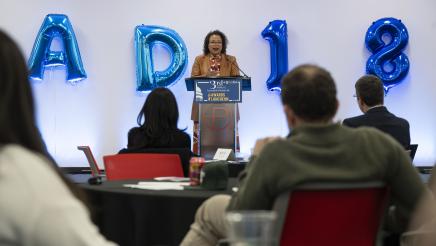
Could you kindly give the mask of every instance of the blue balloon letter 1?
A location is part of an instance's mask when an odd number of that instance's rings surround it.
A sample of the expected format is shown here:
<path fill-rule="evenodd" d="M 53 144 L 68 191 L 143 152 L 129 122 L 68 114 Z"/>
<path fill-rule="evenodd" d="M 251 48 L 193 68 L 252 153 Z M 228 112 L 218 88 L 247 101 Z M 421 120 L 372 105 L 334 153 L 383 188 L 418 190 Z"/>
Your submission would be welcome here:
<path fill-rule="evenodd" d="M 73 84 L 88 77 L 83 67 L 79 50 L 75 35 L 71 24 L 67 16 L 62 14 L 48 14 L 46 17 L 38 33 L 29 59 L 28 64 L 30 70 L 29 77 L 36 80 L 43 80 L 45 67 L 52 66 L 66 66 L 67 77 L 67 81 Z M 54 37 L 60 37 L 63 43 L 64 51 L 51 51 L 50 47 Z"/>
<path fill-rule="evenodd" d="M 288 71 L 288 55 L 287 32 L 287 25 L 285 20 L 275 20 L 270 22 L 262 32 L 261 34 L 263 38 L 269 41 L 270 47 L 270 51 L 271 73 L 266 83 L 269 90 L 274 91 L 280 91 L 280 85 L 281 79 Z"/>
<path fill-rule="evenodd" d="M 188 56 L 186 47 L 181 37 L 174 31 L 168 28 L 159 26 L 152 26 L 140 25 L 135 28 L 135 42 L 137 74 L 137 91 L 149 91 L 157 87 L 167 87 L 176 82 L 186 69 Z M 171 56 L 171 61 L 169 66 L 163 71 L 154 71 L 152 49 L 156 43 L 161 43 L 167 47 Z"/>
<path fill-rule="evenodd" d="M 366 70 L 368 74 L 373 74 L 379 77 L 384 83 L 385 92 L 388 92 L 389 89 L 396 85 L 407 75 L 409 68 L 409 61 L 407 56 L 402 52 L 408 43 L 408 33 L 406 27 L 400 20 L 393 18 L 383 18 L 374 22 L 368 29 L 365 40 L 366 46 L 373 54 L 368 60 L 366 66 Z M 391 40 L 386 45 L 385 41 L 381 37 L 386 36 Z M 392 69 L 387 69 L 388 66 Z"/>

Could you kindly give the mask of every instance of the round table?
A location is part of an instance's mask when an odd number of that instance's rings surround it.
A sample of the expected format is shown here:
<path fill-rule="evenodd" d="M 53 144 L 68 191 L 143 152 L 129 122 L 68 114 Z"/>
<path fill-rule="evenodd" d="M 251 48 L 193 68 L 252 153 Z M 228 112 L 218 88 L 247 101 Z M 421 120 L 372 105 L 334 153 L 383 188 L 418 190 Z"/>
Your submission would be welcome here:
<path fill-rule="evenodd" d="M 187 232 L 194 219 L 195 213 L 197 209 L 203 201 L 212 196 L 218 194 L 232 194 L 231 188 L 235 186 L 236 182 L 236 178 L 230 178 L 227 190 L 216 191 L 208 190 L 146 190 L 129 188 L 122 186 L 125 184 L 136 184 L 139 180 L 117 181 L 107 181 L 100 185 L 96 185 L 80 184 L 79 186 L 85 190 L 88 196 L 93 216 L 93 220 L 97 225 L 104 236 L 122 246 L 145 245 L 179 245 L 184 236 Z"/>

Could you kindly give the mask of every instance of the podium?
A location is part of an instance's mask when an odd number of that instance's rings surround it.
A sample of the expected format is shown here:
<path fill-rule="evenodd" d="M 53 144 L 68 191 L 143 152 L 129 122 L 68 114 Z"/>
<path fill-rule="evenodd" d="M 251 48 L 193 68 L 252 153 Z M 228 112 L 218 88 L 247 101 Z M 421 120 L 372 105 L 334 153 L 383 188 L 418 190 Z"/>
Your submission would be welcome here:
<path fill-rule="evenodd" d="M 191 77 L 185 79 L 187 91 L 194 91 L 194 103 L 198 103 L 198 108 L 199 130 L 198 141 L 200 155 L 207 159 L 212 159 L 215 153 L 218 148 L 226 148 L 235 151 L 236 147 L 236 133 L 238 113 L 237 103 L 242 102 L 242 91 L 251 91 L 251 77 Z"/>

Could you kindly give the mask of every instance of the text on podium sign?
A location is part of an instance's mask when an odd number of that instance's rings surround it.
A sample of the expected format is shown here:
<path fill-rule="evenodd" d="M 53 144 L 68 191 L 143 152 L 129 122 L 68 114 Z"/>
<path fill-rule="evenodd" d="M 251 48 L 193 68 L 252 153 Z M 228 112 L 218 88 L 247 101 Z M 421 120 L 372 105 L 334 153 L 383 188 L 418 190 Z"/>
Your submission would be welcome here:
<path fill-rule="evenodd" d="M 195 102 L 202 103 L 238 103 L 242 102 L 241 79 L 225 79 L 215 78 L 217 79 L 199 80 L 195 81 Z"/>

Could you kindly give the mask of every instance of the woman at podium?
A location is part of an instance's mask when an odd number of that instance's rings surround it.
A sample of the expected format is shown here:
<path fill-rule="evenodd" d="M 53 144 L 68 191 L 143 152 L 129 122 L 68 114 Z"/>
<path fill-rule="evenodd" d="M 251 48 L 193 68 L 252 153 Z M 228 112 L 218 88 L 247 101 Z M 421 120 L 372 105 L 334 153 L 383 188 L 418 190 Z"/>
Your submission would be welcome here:
<path fill-rule="evenodd" d="M 191 72 L 191 77 L 213 77 L 236 76 L 240 76 L 238 63 L 237 65 L 236 57 L 226 54 L 226 50 L 228 41 L 224 33 L 218 30 L 215 30 L 208 33 L 204 39 L 203 54 L 196 57 Z M 194 123 L 193 138 L 193 151 L 195 154 L 199 154 L 198 138 L 199 136 L 199 107 L 198 103 L 193 102 L 191 116 Z M 203 107 L 203 110 L 212 111 L 214 110 L 215 104 L 208 104 Z M 239 137 L 236 123 L 236 150 L 239 151 Z M 239 113 L 236 106 L 236 122 L 239 122 Z"/>

